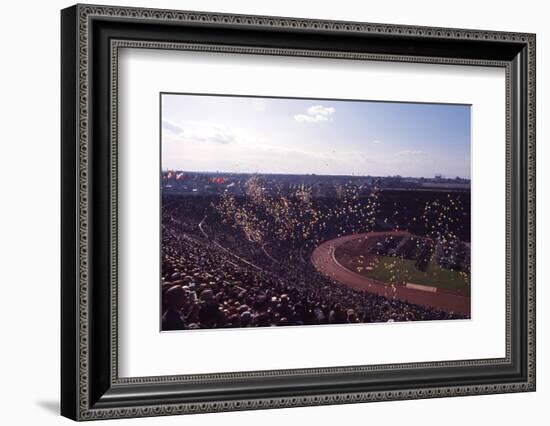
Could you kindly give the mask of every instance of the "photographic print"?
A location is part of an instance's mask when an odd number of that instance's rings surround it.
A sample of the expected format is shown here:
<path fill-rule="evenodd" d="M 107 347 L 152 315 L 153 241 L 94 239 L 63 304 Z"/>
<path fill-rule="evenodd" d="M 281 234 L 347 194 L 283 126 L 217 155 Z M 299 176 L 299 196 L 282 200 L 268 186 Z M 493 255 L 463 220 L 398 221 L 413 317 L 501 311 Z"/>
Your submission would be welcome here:
<path fill-rule="evenodd" d="M 470 256 L 471 122 L 469 105 L 374 101 L 161 93 L 161 171 L 161 303 L 160 322 L 162 331 L 180 330 L 470 319 L 471 284 Z"/>

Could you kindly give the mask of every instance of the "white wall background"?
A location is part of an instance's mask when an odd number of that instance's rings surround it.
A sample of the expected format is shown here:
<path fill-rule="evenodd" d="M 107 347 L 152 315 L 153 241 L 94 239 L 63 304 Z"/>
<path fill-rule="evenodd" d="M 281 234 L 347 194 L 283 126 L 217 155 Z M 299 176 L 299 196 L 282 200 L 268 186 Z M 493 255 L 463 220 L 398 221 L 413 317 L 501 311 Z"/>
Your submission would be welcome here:
<path fill-rule="evenodd" d="M 46 2 L 30 1 L 10 2 L 2 6 L 0 86 L 0 203 L 0 394 L 2 423 L 7 425 L 28 424 L 69 424 L 68 420 L 58 416 L 59 392 L 59 97 L 59 10 L 73 3 L 65 1 L 53 0 Z M 550 357 L 549 353 L 550 317 L 547 307 L 550 293 L 546 287 L 550 274 L 544 267 L 550 255 L 548 222 L 543 219 L 550 216 L 550 198 L 548 194 L 550 149 L 546 143 L 550 128 L 545 119 L 550 114 L 548 77 L 550 73 L 550 34 L 544 2 L 535 0 L 513 1 L 476 1 L 444 2 L 427 0 L 382 2 L 291 0 L 254 1 L 250 0 L 150 0 L 114 1 L 103 0 L 105 4 L 256 14 L 467 28 L 533 32 L 537 33 L 538 179 L 538 364 L 538 389 L 536 393 L 348 405 L 146 419 L 109 421 L 101 424 L 159 424 L 212 425 L 216 424 L 265 425 L 297 424 L 314 421 L 318 425 L 357 423 L 462 426 L 483 421 L 504 426 L 524 423 L 545 424 L 550 398 Z"/>

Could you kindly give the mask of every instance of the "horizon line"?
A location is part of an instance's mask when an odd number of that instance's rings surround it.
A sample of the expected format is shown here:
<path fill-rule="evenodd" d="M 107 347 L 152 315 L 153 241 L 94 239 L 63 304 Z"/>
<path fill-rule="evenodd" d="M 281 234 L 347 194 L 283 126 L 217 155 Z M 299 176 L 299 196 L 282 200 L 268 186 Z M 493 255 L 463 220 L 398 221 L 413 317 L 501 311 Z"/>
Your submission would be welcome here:
<path fill-rule="evenodd" d="M 344 177 L 365 178 L 369 177 L 374 178 L 398 178 L 396 177 L 407 179 L 407 178 L 416 179 L 434 179 L 438 176 L 443 179 L 454 179 L 458 178 L 462 180 L 472 181 L 470 178 L 459 176 L 450 177 L 443 174 L 437 174 L 431 177 L 423 176 L 405 176 L 396 174 L 392 175 L 367 175 L 345 174 L 335 174 L 313 173 L 300 173 L 266 172 L 237 172 L 219 171 L 197 170 L 191 170 L 167 168 L 168 169 L 161 169 L 161 173 L 170 172 L 168 171 L 187 173 L 210 174 L 221 174 L 244 175 L 268 175 L 291 176 L 313 176 L 336 177 Z"/>

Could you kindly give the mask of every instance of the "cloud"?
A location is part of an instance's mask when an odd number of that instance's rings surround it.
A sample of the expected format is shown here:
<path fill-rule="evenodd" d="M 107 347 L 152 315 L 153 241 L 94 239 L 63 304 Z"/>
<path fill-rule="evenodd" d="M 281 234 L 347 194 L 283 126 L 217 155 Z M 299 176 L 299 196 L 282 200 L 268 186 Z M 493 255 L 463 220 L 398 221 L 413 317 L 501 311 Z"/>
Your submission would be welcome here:
<path fill-rule="evenodd" d="M 228 127 L 224 126 L 216 125 L 212 125 L 214 126 L 205 127 L 198 129 L 188 137 L 196 141 L 208 142 L 212 142 L 222 144 L 227 144 L 232 143 L 237 141 L 237 137 L 233 130 Z"/>
<path fill-rule="evenodd" d="M 163 120 L 162 123 L 162 129 L 167 131 L 176 135 L 182 135 L 184 131 L 183 132 L 183 128 L 172 122 L 167 120 Z"/>
<path fill-rule="evenodd" d="M 397 152 L 397 154 L 395 155 L 402 156 L 416 156 L 424 154 L 424 152 L 420 150 L 404 150 Z"/>
<path fill-rule="evenodd" d="M 245 136 L 240 132 L 232 127 L 226 125 L 201 122 L 189 122 L 185 124 L 185 132 L 183 127 L 168 120 L 163 120 L 162 124 L 163 130 L 167 131 L 166 137 L 176 141 L 196 143 L 230 144 L 244 140 Z"/>
<path fill-rule="evenodd" d="M 300 114 L 294 115 L 294 119 L 299 122 L 305 122 L 314 123 L 321 122 L 332 121 L 332 116 L 335 112 L 335 107 L 325 107 L 321 105 L 315 105 L 310 107 L 306 110 L 306 114 Z"/>
<path fill-rule="evenodd" d="M 380 144 L 383 142 L 379 140 L 374 140 L 370 142 L 373 144 Z"/>

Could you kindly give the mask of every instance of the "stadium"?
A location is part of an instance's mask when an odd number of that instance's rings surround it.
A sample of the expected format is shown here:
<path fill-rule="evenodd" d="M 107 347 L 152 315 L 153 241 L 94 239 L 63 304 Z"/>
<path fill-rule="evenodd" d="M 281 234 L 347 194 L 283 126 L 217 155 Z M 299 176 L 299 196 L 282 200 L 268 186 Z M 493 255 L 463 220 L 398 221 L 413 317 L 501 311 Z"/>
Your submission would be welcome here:
<path fill-rule="evenodd" d="M 162 174 L 162 330 L 314 325 L 464 319 L 470 318 L 470 204 L 469 182 L 437 179 L 431 187 L 428 180 L 339 176 L 226 174 L 167 171 Z"/>

